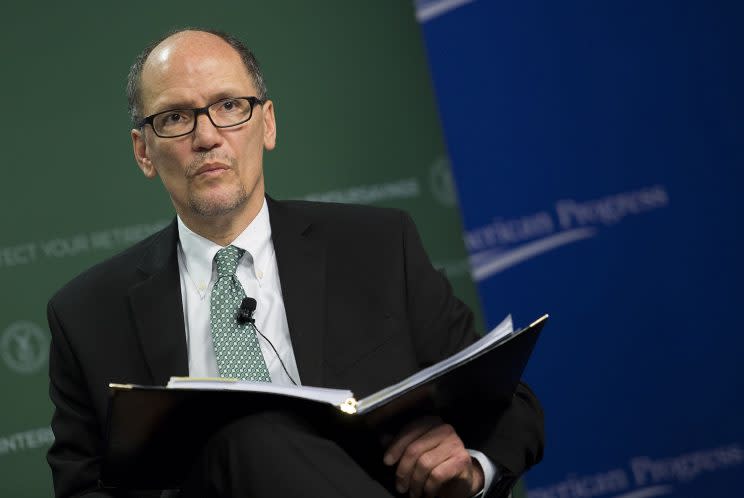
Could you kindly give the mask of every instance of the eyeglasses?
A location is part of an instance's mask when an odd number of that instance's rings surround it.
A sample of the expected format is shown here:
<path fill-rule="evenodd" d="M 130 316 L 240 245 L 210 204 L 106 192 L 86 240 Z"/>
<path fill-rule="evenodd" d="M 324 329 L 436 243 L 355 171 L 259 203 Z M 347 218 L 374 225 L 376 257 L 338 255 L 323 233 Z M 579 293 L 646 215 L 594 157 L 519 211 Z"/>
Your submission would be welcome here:
<path fill-rule="evenodd" d="M 216 102 L 204 107 L 187 109 L 173 109 L 160 112 L 146 117 L 136 124 L 137 128 L 142 128 L 149 123 L 156 135 L 162 138 L 172 138 L 186 135 L 192 132 L 196 128 L 197 119 L 200 114 L 206 114 L 213 125 L 218 128 L 233 127 L 251 120 L 253 108 L 256 104 L 261 105 L 266 101 L 255 97 L 222 98 Z"/>

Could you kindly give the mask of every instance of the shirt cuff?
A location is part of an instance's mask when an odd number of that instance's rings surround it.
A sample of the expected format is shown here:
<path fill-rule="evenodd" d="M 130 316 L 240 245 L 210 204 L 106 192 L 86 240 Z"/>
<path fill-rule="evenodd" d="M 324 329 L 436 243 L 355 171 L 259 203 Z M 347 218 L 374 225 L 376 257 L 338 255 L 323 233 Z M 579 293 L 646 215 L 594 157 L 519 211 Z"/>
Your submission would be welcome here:
<path fill-rule="evenodd" d="M 483 497 L 494 483 L 498 482 L 501 478 L 500 472 L 496 466 L 486 455 L 479 451 L 469 449 L 467 450 L 473 459 L 478 461 L 483 471 L 484 477 L 484 482 L 483 489 L 471 498 L 479 498 Z"/>

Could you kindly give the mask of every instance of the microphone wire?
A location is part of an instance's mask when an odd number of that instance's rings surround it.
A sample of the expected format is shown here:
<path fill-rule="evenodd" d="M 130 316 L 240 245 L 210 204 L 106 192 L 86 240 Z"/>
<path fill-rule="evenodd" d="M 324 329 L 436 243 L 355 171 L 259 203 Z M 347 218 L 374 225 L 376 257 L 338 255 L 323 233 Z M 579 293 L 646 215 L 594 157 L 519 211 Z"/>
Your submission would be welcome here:
<path fill-rule="evenodd" d="M 292 377 L 289 373 L 281 357 L 274 346 L 272 342 L 261 332 L 255 324 L 255 319 L 251 318 L 249 321 L 249 325 L 270 345 L 281 365 L 285 373 L 292 383 L 296 386 L 298 386 L 298 384 Z"/>

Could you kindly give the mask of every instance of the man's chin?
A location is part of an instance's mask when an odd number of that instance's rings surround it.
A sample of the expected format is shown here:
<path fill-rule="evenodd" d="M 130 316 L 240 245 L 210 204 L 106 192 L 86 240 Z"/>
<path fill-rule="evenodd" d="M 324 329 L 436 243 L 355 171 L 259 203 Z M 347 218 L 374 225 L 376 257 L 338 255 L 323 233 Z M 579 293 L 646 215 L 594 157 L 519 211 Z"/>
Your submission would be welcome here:
<path fill-rule="evenodd" d="M 243 196 L 214 196 L 206 198 L 192 198 L 189 202 L 189 207 L 192 213 L 201 217 L 218 217 L 227 215 L 236 212 L 245 205 L 247 201 L 247 197 Z"/>

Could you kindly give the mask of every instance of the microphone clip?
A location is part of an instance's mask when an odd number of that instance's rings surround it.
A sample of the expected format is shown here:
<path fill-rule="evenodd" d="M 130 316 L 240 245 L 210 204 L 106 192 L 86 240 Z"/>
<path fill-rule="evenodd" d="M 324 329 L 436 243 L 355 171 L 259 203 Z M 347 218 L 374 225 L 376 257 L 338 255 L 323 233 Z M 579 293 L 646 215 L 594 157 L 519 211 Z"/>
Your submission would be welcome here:
<path fill-rule="evenodd" d="M 253 315 L 256 308 L 256 300 L 249 297 L 244 297 L 237 312 L 236 319 L 237 323 L 242 325 L 248 323 L 254 326 L 255 322 Z"/>

